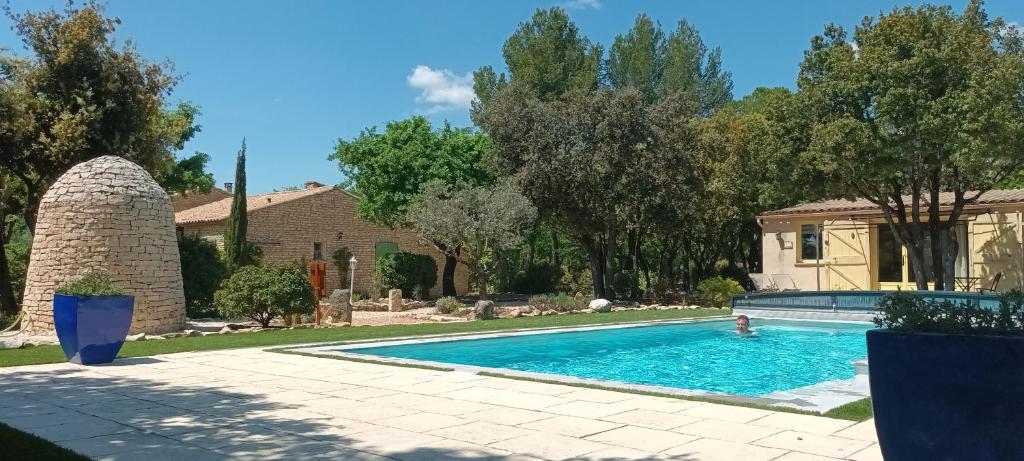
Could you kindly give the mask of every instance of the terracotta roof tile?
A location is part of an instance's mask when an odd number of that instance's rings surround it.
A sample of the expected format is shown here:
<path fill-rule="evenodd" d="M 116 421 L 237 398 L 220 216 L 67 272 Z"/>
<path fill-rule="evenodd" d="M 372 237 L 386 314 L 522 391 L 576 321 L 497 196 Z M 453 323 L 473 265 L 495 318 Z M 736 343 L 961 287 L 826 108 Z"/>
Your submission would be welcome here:
<path fill-rule="evenodd" d="M 816 202 L 802 204 L 762 213 L 761 216 L 771 216 L 800 215 L 822 213 L 853 212 L 878 210 L 878 206 L 865 199 L 849 200 L 839 199 L 837 200 L 824 200 Z M 1015 203 L 1024 203 L 1024 189 L 1006 189 L 1004 190 L 992 190 L 985 193 L 974 202 L 968 204 L 972 206 Z M 949 207 L 953 206 L 954 196 L 952 192 L 942 192 L 940 196 L 940 206 Z M 904 196 L 905 203 L 909 204 L 910 200 L 909 196 Z M 968 192 L 966 196 L 972 196 L 973 192 Z M 927 206 L 926 200 L 921 207 Z"/>
<path fill-rule="evenodd" d="M 175 213 L 175 224 L 182 224 L 208 222 L 215 222 L 227 219 L 231 209 L 232 197 L 228 197 L 214 202 L 180 211 Z M 333 185 L 275 192 L 264 194 L 247 196 L 247 211 L 251 213 L 253 211 L 336 189 Z"/>

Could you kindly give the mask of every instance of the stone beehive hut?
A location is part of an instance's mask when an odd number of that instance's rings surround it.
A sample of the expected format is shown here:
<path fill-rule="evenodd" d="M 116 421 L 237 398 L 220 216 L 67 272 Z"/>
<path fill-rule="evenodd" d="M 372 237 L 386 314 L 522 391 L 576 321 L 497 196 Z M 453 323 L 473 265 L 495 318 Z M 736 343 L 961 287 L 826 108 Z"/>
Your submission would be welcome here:
<path fill-rule="evenodd" d="M 30 336 L 55 336 L 52 313 L 52 297 L 57 286 L 93 271 L 107 273 L 116 285 L 135 297 L 135 311 L 130 333 L 163 333 L 182 330 L 185 325 L 185 309 L 179 258 L 171 199 L 143 168 L 125 159 L 113 156 L 103 156 L 74 166 L 50 187 L 40 205 L 27 276 L 23 305 L 25 317 L 23 331 Z"/>

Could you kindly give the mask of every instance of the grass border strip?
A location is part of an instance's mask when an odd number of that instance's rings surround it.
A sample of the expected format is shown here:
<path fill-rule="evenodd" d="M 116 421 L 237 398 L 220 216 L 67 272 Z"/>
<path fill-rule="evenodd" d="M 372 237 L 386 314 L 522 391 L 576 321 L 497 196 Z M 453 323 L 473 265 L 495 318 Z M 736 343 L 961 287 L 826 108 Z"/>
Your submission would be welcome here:
<path fill-rule="evenodd" d="M 290 348 L 274 348 L 263 350 L 266 352 L 322 358 L 372 364 L 381 365 L 386 365 L 409 368 L 425 369 L 427 370 L 451 372 L 456 370 L 452 368 L 438 367 L 426 365 L 381 361 L 382 360 L 365 359 L 346 356 L 342 356 L 326 354 L 320 354 L 290 350 Z"/>

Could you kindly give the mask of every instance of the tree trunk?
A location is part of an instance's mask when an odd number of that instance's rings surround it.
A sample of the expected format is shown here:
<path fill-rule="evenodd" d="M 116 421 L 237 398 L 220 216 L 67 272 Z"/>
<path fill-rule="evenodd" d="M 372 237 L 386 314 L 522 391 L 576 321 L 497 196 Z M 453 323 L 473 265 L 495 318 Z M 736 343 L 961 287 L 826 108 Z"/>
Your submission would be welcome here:
<path fill-rule="evenodd" d="M 479 300 L 488 300 L 489 298 L 487 286 L 489 275 L 486 271 L 480 270 L 477 274 L 477 280 Z"/>
<path fill-rule="evenodd" d="M 921 246 L 921 242 L 916 242 L 916 244 L 911 244 L 907 246 L 907 251 L 911 266 L 914 271 L 917 290 L 922 291 L 928 291 L 927 278 L 927 271 L 925 271 L 925 258 L 923 246 Z"/>
<path fill-rule="evenodd" d="M 5 224 L 6 218 L 6 211 L 0 203 L 0 312 L 11 315 L 16 314 L 19 310 L 11 282 L 9 263 L 6 256 L 5 246 L 7 237 Z"/>
<path fill-rule="evenodd" d="M 959 247 L 954 226 L 946 231 L 942 232 L 942 248 L 943 268 L 942 273 L 946 289 L 951 291 L 956 289 L 955 280 L 955 267 L 957 256 L 959 251 Z"/>
<path fill-rule="evenodd" d="M 24 219 L 30 233 L 34 236 L 36 221 L 38 210 L 41 200 L 41 196 L 33 192 L 31 188 L 26 184 L 25 210 L 24 208 L 23 215 Z"/>
<path fill-rule="evenodd" d="M 599 246 L 591 237 L 581 239 L 581 243 L 588 255 L 592 276 L 593 294 L 595 298 L 606 299 L 607 294 L 604 275 L 605 265 L 603 255 Z"/>
<path fill-rule="evenodd" d="M 458 259 L 454 256 L 446 254 L 442 276 L 442 296 L 449 297 L 453 297 L 458 296 L 455 283 L 455 274 L 458 262 Z"/>
<path fill-rule="evenodd" d="M 937 171 L 932 177 L 930 182 L 928 216 L 928 230 L 930 242 L 933 282 L 934 290 L 941 291 L 946 289 L 944 277 L 944 253 L 943 244 L 945 231 L 944 233 L 941 228 L 941 222 L 939 188 L 940 188 Z"/>
<path fill-rule="evenodd" d="M 556 267 L 560 267 L 560 258 L 559 239 L 558 235 L 557 230 L 551 229 L 550 235 L 551 243 L 551 263 Z"/>
<path fill-rule="evenodd" d="M 616 297 L 615 287 L 616 263 L 615 259 L 617 252 L 617 230 L 610 226 L 606 234 L 604 256 L 604 262 L 605 264 L 604 273 L 606 300 L 613 301 Z"/>
<path fill-rule="evenodd" d="M 535 222 L 529 234 L 528 239 L 528 252 L 527 263 L 526 268 L 527 270 L 535 265 L 535 258 L 537 235 L 538 228 L 537 227 L 537 223 Z"/>

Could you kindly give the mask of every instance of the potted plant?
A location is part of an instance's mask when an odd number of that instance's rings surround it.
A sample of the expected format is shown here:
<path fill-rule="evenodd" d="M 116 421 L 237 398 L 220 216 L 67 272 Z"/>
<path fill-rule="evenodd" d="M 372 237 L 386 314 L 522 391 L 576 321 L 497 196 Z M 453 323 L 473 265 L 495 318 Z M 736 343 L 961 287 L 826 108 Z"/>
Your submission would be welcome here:
<path fill-rule="evenodd" d="M 1000 296 L 997 309 L 982 307 L 980 294 L 975 300 L 957 302 L 928 300 L 912 293 L 892 293 L 881 299 L 875 323 L 881 328 L 867 332 L 870 390 L 880 448 L 886 460 L 1024 460 L 1024 446 L 1019 439 L 1024 418 L 1024 293 L 1013 291 Z"/>
<path fill-rule="evenodd" d="M 115 286 L 107 275 L 93 272 L 58 287 L 54 296 L 54 324 L 61 347 L 69 362 L 86 365 L 93 364 L 109 363 L 113 361 L 124 342 L 133 319 L 134 298 Z"/>

